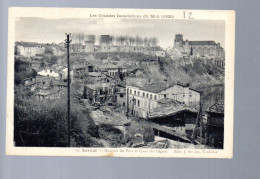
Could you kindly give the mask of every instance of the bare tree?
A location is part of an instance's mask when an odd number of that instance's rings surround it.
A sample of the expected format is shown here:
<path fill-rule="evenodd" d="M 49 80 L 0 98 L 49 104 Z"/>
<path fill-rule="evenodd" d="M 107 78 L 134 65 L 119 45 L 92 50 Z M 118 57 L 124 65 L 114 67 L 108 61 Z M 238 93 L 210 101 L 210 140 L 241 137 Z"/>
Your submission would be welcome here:
<path fill-rule="evenodd" d="M 153 47 L 158 45 L 159 41 L 157 37 L 154 37 L 150 39 L 151 41 L 151 46 L 153 46 Z"/>
<path fill-rule="evenodd" d="M 149 40 L 146 36 L 143 41 L 144 42 L 144 46 L 147 47 L 149 46 Z"/>
<path fill-rule="evenodd" d="M 129 37 L 129 42 L 132 47 L 135 43 L 135 40 L 137 40 L 133 37 Z"/>
<path fill-rule="evenodd" d="M 115 42 L 116 41 L 116 37 L 112 35 L 111 36 L 111 42 L 113 46 Z"/>
<path fill-rule="evenodd" d="M 129 36 L 127 34 L 125 37 L 125 44 L 128 45 L 129 45 Z"/>
<path fill-rule="evenodd" d="M 142 39 L 137 35 L 135 38 L 136 46 L 140 46 L 142 43 L 141 44 Z"/>
<path fill-rule="evenodd" d="M 124 36 L 120 36 L 119 39 L 121 45 L 124 45 L 124 43 L 126 39 Z"/>

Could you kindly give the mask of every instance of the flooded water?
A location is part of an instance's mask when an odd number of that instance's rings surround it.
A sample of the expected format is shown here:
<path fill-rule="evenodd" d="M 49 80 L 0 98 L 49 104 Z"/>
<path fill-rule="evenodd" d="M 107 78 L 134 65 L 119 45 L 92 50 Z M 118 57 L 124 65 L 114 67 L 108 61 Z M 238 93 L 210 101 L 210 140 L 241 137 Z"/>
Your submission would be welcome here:
<path fill-rule="evenodd" d="M 202 103 L 202 110 L 203 112 L 209 108 L 211 106 L 218 100 L 219 101 L 224 101 L 224 85 L 220 85 L 218 86 L 210 87 L 206 87 L 198 89 L 198 90 L 203 91 L 202 98 L 201 97 Z"/>

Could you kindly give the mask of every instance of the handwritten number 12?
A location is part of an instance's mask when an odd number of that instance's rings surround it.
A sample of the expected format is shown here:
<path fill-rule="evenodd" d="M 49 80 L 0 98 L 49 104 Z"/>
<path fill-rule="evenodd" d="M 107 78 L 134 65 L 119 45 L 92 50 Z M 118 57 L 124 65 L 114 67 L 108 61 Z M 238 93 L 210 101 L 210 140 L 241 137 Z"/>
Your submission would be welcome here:
<path fill-rule="evenodd" d="M 186 15 L 188 19 L 193 19 L 192 14 L 192 12 L 187 12 L 189 13 L 183 12 L 183 17 L 186 18 Z"/>

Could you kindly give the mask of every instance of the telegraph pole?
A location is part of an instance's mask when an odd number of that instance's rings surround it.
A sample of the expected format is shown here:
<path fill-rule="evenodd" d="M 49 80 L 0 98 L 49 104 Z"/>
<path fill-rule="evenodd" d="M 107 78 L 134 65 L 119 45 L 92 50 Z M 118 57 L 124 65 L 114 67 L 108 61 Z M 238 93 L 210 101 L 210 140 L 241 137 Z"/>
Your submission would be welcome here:
<path fill-rule="evenodd" d="M 69 57 L 70 59 L 69 53 L 70 41 L 71 43 L 70 36 L 72 34 L 67 34 L 66 32 L 67 39 L 65 40 L 67 49 L 67 88 L 68 88 L 67 92 L 68 98 L 67 103 L 68 101 L 67 108 L 68 106 L 67 113 L 67 126 L 68 130 L 67 134 L 68 132 L 67 138 L 68 136 L 67 141 L 67 146 L 70 147 L 70 126 L 71 128 L 70 123 L 70 62 Z"/>
<path fill-rule="evenodd" d="M 197 115 L 195 127 L 193 131 L 192 138 L 192 143 L 195 143 L 195 140 L 197 136 L 196 131 L 196 130 L 198 127 L 199 125 L 200 127 L 200 143 L 202 143 L 202 139 L 203 127 L 202 129 L 203 125 L 202 112 L 202 101 L 201 101 L 202 99 L 201 94 L 202 96 L 203 92 L 200 92 L 200 106 L 199 111 Z"/>

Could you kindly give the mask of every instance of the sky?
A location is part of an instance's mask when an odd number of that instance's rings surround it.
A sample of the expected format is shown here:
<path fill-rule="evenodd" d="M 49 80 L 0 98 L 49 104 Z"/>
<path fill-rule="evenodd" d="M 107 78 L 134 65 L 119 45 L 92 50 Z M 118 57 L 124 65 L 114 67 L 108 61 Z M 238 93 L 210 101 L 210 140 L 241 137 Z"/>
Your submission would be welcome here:
<path fill-rule="evenodd" d="M 217 20 L 193 20 L 159 19 L 128 19 L 124 18 L 120 19 L 109 18 L 101 19 L 88 18 L 66 19 L 49 19 L 29 17 L 23 17 L 21 18 L 16 18 L 15 29 L 15 41 L 35 42 L 42 43 L 57 43 L 64 42 L 65 38 L 65 33 L 83 33 L 89 35 L 112 35 L 116 36 L 123 35 L 146 37 L 157 37 L 159 40 L 159 45 L 164 48 L 170 47 L 174 45 L 175 34 L 183 34 L 183 40 L 213 40 L 217 43 L 220 43 L 222 47 L 225 47 L 225 22 Z"/>

